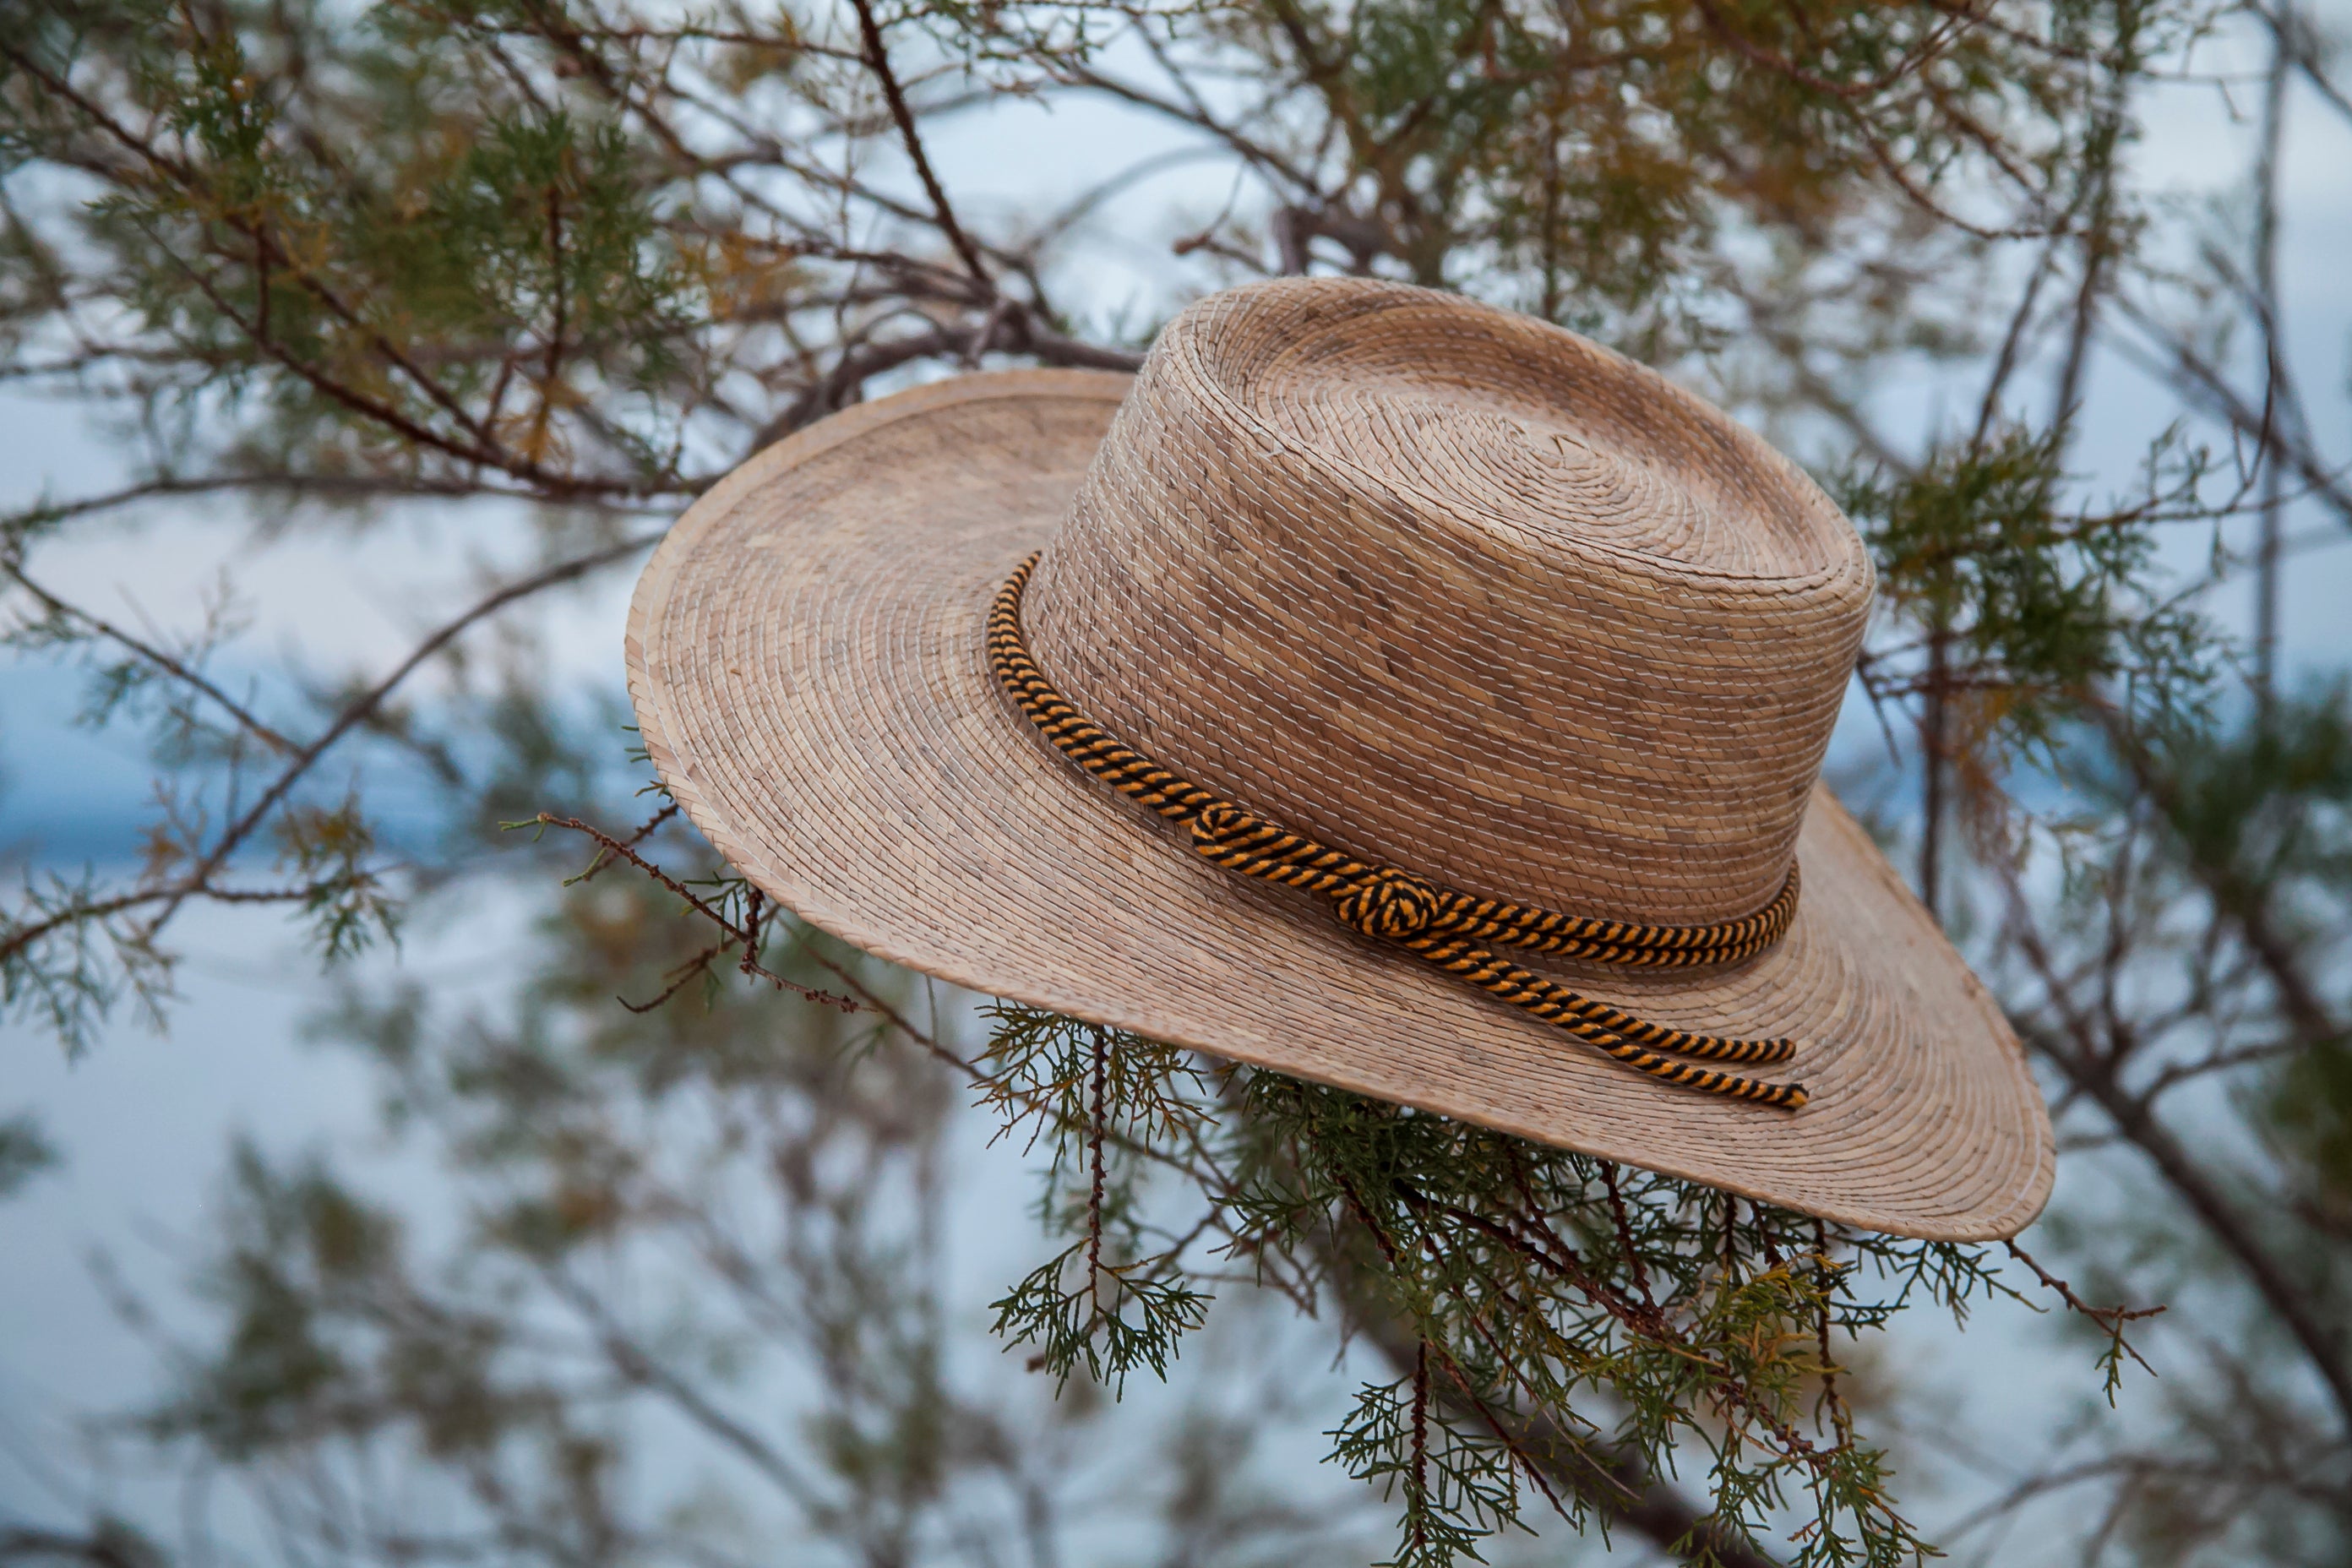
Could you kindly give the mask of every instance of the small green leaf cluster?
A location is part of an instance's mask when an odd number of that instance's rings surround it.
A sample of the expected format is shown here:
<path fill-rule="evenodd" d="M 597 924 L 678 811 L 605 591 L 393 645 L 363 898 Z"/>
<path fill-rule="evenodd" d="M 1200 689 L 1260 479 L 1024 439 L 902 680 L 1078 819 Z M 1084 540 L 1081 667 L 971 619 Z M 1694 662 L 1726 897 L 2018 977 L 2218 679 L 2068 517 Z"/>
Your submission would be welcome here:
<path fill-rule="evenodd" d="M 1152 1146 L 1195 1142 L 1208 1131 L 1201 1076 L 1181 1051 L 1054 1015 L 1000 1004 L 993 1007 L 980 1099 L 1000 1115 L 1000 1132 L 1050 1138 L 1050 1159 L 1040 1214 L 1050 1226 L 1078 1237 L 994 1304 L 996 1333 L 1038 1347 L 1039 1365 L 1065 1384 L 1081 1363 L 1091 1380 L 1122 1391 L 1129 1373 L 1141 1367 L 1164 1379 L 1179 1339 L 1204 1321 L 1209 1296 L 1190 1282 L 1180 1262 L 1181 1247 L 1150 1248 L 1138 1183 L 1147 1168 L 1138 1157 Z M 1086 1129 L 1083 1142 L 1058 1135 L 1066 1129 Z"/>
<path fill-rule="evenodd" d="M 2117 690 L 2142 711 L 2176 714 L 2198 710 L 2214 669 L 2212 633 L 2193 607 L 2163 595 L 2156 558 L 2162 525 L 2184 521 L 2210 526 L 2216 511 L 2197 498 L 2207 471 L 2205 456 L 2166 438 L 2148 455 L 2147 492 L 2130 504 L 2100 510 L 2074 505 L 2063 464 L 2063 424 L 2040 429 L 2003 425 L 1979 439 L 1943 446 L 1909 471 L 1846 472 L 1834 481 L 1843 505 L 1864 529 L 1875 558 L 1885 614 L 1907 636 L 1874 648 L 1864 673 L 1876 700 L 1907 700 L 1936 689 L 1965 715 L 1950 747 L 1991 770 L 2021 752 L 2049 763 L 2059 738 Z"/>

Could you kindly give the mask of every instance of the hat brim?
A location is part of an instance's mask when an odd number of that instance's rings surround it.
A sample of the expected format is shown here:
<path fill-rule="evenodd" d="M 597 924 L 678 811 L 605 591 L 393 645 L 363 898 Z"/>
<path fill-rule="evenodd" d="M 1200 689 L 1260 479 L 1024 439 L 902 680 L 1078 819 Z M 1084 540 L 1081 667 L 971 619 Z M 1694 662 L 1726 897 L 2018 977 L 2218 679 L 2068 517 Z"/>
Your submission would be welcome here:
<path fill-rule="evenodd" d="M 2041 1212 L 2055 1174 L 2047 1110 L 2001 1012 L 1865 834 L 1823 786 L 1815 791 L 1798 847 L 1805 891 L 1792 928 L 1767 954 L 1730 969 L 1666 973 L 1549 966 L 1579 988 L 1664 1023 L 1717 1034 L 1794 1037 L 1811 1103 L 1793 1114 L 1699 1095 L 1644 1079 L 1514 1009 L 1341 926 L 1309 897 L 1234 876 L 1193 856 L 1171 831 L 1056 756 L 999 690 L 983 658 L 982 626 L 992 594 L 1014 565 L 1053 533 L 1129 383 L 1112 374 L 1025 371 L 965 376 L 854 408 L 759 454 L 694 505 L 661 545 L 635 589 L 626 645 L 631 692 L 652 762 L 689 818 L 756 887 L 814 925 L 875 954 L 974 990 L 1687 1179 L 1868 1229 L 1947 1241 L 2012 1236 Z"/>

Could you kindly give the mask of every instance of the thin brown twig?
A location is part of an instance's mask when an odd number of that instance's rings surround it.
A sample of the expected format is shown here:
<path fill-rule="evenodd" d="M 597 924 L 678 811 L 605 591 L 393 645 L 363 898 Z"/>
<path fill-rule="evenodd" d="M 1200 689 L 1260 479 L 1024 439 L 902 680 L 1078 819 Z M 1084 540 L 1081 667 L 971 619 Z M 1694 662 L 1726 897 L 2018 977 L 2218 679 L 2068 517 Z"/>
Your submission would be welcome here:
<path fill-rule="evenodd" d="M 1506 1426 L 1486 1399 L 1476 1392 L 1454 1357 L 1439 1346 L 1440 1360 L 1467 1403 L 1511 1456 L 1515 1464 L 1534 1481 L 1556 1511 L 1568 1518 L 1562 1503 L 1542 1474 L 1540 1467 Z M 1335 1176 L 1345 1200 L 1359 1222 L 1366 1229 L 1387 1261 L 1393 1278 L 1397 1275 L 1402 1262 L 1396 1247 L 1353 1184 L 1344 1174 Z M 1424 1244 L 1433 1245 L 1433 1238 L 1424 1233 Z M 1426 1348 L 1428 1342 L 1424 1335 L 1419 1342 Z"/>
<path fill-rule="evenodd" d="M 709 901 L 618 838 L 581 819 L 542 812 L 528 820 L 543 827 L 551 826 L 583 834 L 614 857 L 628 861 L 687 903 L 693 910 L 719 927 L 730 941 L 720 943 L 714 952 L 736 942 L 748 942 L 748 934 Z M 867 1009 L 854 998 L 813 988 L 790 980 L 746 958 L 751 968 L 746 972 L 779 989 L 850 1014 Z"/>
<path fill-rule="evenodd" d="M 1090 1177 L 1087 1218 L 1087 1251 L 1089 1296 L 1098 1318 L 1101 1312 L 1099 1288 L 1102 1268 L 1103 1206 L 1106 1180 L 1104 1141 L 1107 1102 L 1108 1047 L 1108 1032 L 1097 1025 L 1090 1029 L 1092 1054 L 1087 1135 Z"/>
<path fill-rule="evenodd" d="M 670 801 L 662 807 L 622 842 L 625 847 L 634 848 L 678 815 L 682 807 L 675 801 Z M 567 880 L 566 886 L 587 882 L 614 863 L 613 857 L 600 847 L 597 855 L 587 868 Z"/>
<path fill-rule="evenodd" d="M 1394 1187 L 1410 1206 L 1439 1214 L 1486 1236 L 1534 1262 L 1579 1290 L 1626 1327 L 1679 1347 L 1682 1341 L 1661 1313 L 1646 1309 L 1594 1275 L 1583 1266 L 1582 1259 L 1573 1249 L 1562 1247 L 1565 1258 L 1520 1236 L 1489 1217 L 1426 1194 L 1402 1180 Z"/>
<path fill-rule="evenodd" d="M 2026 1265 L 2043 1286 L 2057 1294 L 2069 1309 L 2096 1324 L 2110 1335 L 2114 1342 L 2152 1376 L 2158 1373 L 2122 1333 L 2125 1324 L 2158 1316 L 2168 1309 L 2164 1305 L 2133 1310 L 2120 1305 L 2107 1308 L 2094 1308 L 2082 1300 L 2067 1281 L 2052 1274 L 2013 1239 L 2004 1239 L 2003 1246 L 2009 1255 Z"/>
<path fill-rule="evenodd" d="M 1851 1416 L 1837 1389 L 1838 1366 L 1832 1355 L 1831 1300 L 1835 1282 L 1835 1266 L 1830 1259 L 1826 1225 L 1815 1218 L 1812 1227 L 1820 1271 L 1817 1330 L 1823 1401 L 1828 1408 L 1840 1449 L 1851 1447 L 1853 1439 Z"/>
<path fill-rule="evenodd" d="M 752 977 L 758 966 L 757 960 L 764 915 L 762 892 L 754 885 L 748 894 L 746 921 L 747 941 L 739 971 L 747 977 Z"/>
<path fill-rule="evenodd" d="M 1512 1431 L 1489 1402 L 1476 1393 L 1457 1359 L 1438 1347 L 1438 1357 L 1441 1366 L 1472 1410 L 1509 1455 L 1517 1469 L 1534 1484 L 1558 1516 L 1565 1520 L 1570 1517 L 1536 1457 L 1528 1451 L 1524 1436 Z"/>
<path fill-rule="evenodd" d="M 1427 1426 L 1429 1392 L 1427 1340 L 1423 1337 L 1418 1343 L 1412 1376 L 1411 1445 L 1412 1489 L 1409 1514 L 1412 1521 L 1411 1542 L 1417 1551 L 1425 1545 L 1425 1520 L 1428 1494 L 1427 1475 L 1428 1457 Z"/>
<path fill-rule="evenodd" d="M 708 947 L 672 971 L 675 977 L 659 994 L 645 1003 L 632 1003 L 626 997 L 616 994 L 614 999 L 629 1013 L 641 1016 L 656 1011 L 672 999 L 698 976 L 709 974 L 712 962 L 732 944 L 732 938 L 727 938 Z"/>
<path fill-rule="evenodd" d="M 1647 1272 L 1633 1236 L 1628 1211 L 1621 1194 L 1615 1162 L 1602 1161 L 1601 1164 L 1620 1247 L 1627 1262 L 1631 1277 L 1644 1305 L 1654 1311 L 1656 1304 L 1651 1291 Z"/>

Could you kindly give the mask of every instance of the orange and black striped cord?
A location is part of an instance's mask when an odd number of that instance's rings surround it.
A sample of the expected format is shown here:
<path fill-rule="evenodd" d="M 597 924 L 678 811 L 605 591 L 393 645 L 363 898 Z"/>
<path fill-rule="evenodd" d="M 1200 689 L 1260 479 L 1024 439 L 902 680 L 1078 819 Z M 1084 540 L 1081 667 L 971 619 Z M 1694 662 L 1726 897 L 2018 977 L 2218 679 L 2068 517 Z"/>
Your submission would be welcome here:
<path fill-rule="evenodd" d="M 987 650 L 992 670 L 1009 696 L 1063 756 L 1127 797 L 1191 828 L 1195 852 L 1242 875 L 1311 890 L 1327 897 L 1339 921 L 1368 936 L 1387 941 L 1649 1076 L 1680 1086 L 1793 1111 L 1808 1101 L 1802 1084 L 1760 1080 L 1674 1058 L 1767 1065 L 1790 1060 L 1796 1047 L 1788 1039 L 1747 1040 L 1696 1034 L 1646 1021 L 1519 967 L 1490 950 L 1496 944 L 1626 966 L 1683 967 L 1738 962 L 1766 949 L 1787 931 L 1800 894 L 1795 866 L 1776 898 L 1751 916 L 1706 926 L 1658 926 L 1572 915 L 1446 889 L 1399 868 L 1364 861 L 1256 816 L 1124 743 L 1083 715 L 1048 681 L 1028 651 L 1022 626 L 1022 602 L 1038 555 L 1032 553 L 998 591 L 987 625 Z"/>

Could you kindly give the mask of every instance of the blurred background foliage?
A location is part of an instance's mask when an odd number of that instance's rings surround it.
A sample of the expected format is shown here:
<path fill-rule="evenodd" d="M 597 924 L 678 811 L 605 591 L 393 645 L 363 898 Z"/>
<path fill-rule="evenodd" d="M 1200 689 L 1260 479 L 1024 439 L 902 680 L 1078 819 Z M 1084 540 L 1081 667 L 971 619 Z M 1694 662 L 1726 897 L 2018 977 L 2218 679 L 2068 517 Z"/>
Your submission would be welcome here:
<path fill-rule="evenodd" d="M 0 942 L 9 1053 L 104 1054 L 182 1006 L 191 926 L 280 909 L 323 973 L 310 1037 L 363 1066 L 382 1143 L 425 1162 L 435 1195 L 372 1185 L 354 1149 L 236 1147 L 173 1297 L 99 1277 L 157 1369 L 152 1399 L 10 1434 L 19 1472 L 0 1493 L 0 1559 L 100 1564 L 297 1562 L 1296 1562 L 1621 1555 L 1737 1563 L 1911 1561 L 1932 1542 L 1992 1561 L 2339 1563 L 2352 1549 L 2352 718 L 2343 680 L 2283 657 L 2283 583 L 2352 526 L 2342 344 L 2298 342 L 2280 286 L 2284 178 L 2299 135 L 2341 151 L 2340 16 L 2282 0 L 1645 0 L 655 5 L 615 0 L 0 0 L 0 364 L 19 400 L 74 405 L 113 455 L 0 518 L 10 658 L 45 683 L 79 673 L 83 723 L 138 740 L 152 796 L 137 832 L 89 857 L 22 850 Z M 754 449 L 867 395 L 985 364 L 1126 367 L 1184 300 L 1244 278 L 1316 269 L 1465 290 L 1593 334 L 1728 404 L 1815 468 L 1874 545 L 1883 594 L 1833 768 L 2007 1005 L 2053 1099 L 2067 1155 L 2059 1203 L 2018 1255 L 1874 1238 L 943 990 L 847 951 L 762 906 L 655 795 L 628 745 L 614 635 L 573 657 L 550 607 L 617 591 L 676 511 Z M 2019 1340 L 2034 1304 L 2084 1338 L 2062 1418 L 1958 1420 L 1913 1376 L 1905 1321 L 1986 1302 L 1975 1335 Z M 346 668 L 269 651 L 268 631 L 315 590 L 259 563 L 317 540 L 338 574 L 425 584 L 414 638 Z M 165 550 L 202 515 L 247 542 L 165 617 L 92 585 L 113 552 Z M 2246 163 L 2225 192 L 2185 193 L 2143 155 L 2153 116 L 2192 92 L 2223 102 Z M 33 1106 L 0 1105 L 0 1193 L 34 1194 L 70 1157 Z M 496 928 L 486 980 L 446 985 L 394 959 Z M 2158 409 L 2131 463 L 2082 457 L 2103 397 Z M 175 1477 L 170 1506 L 124 1500 L 121 1474 Z M 444 519 L 435 558 L 407 559 L 417 516 Z M 992 129 L 1045 114 L 1045 153 Z"/>

